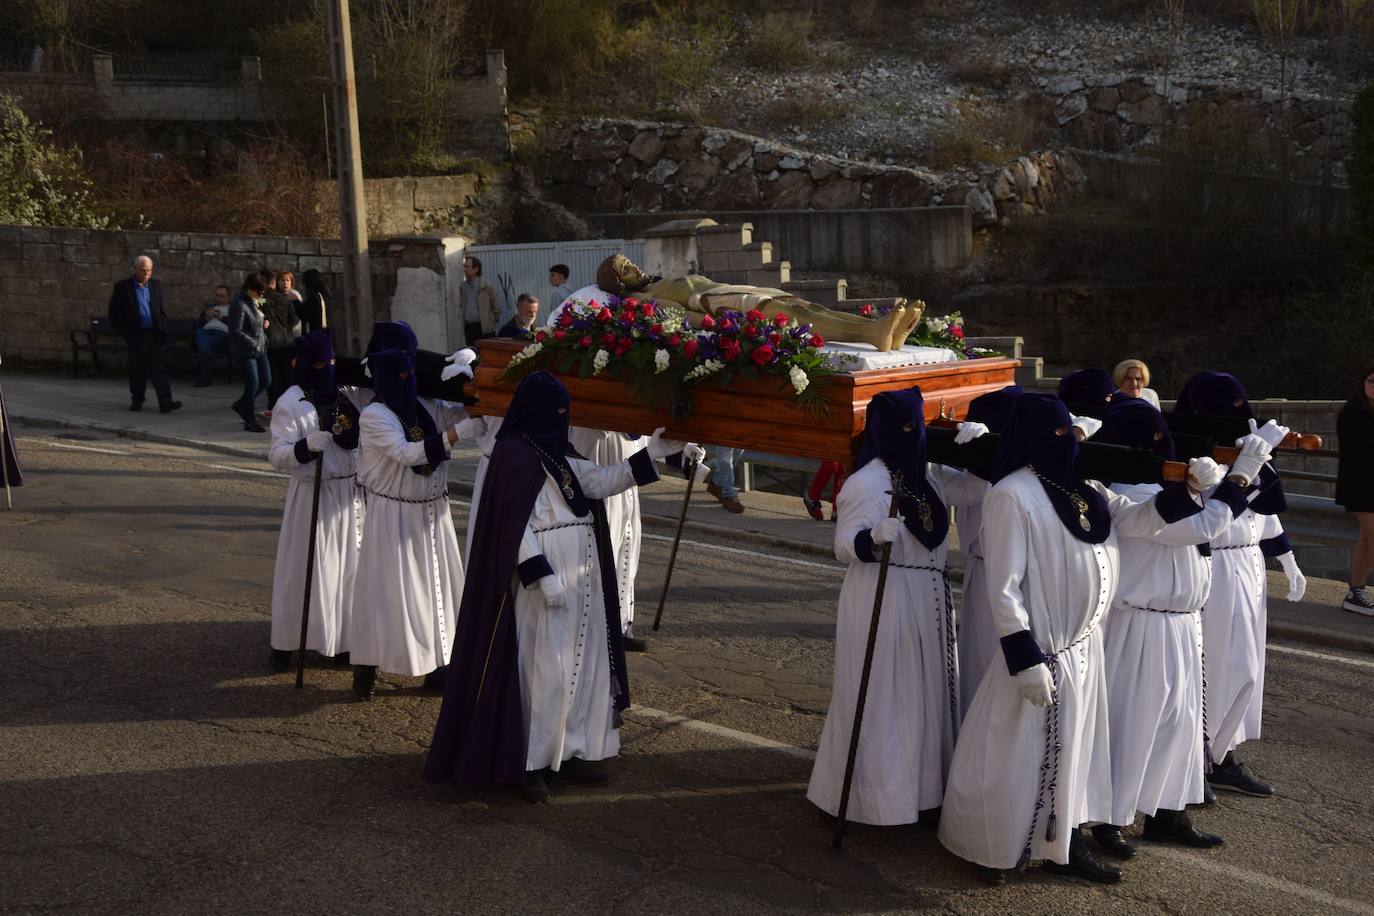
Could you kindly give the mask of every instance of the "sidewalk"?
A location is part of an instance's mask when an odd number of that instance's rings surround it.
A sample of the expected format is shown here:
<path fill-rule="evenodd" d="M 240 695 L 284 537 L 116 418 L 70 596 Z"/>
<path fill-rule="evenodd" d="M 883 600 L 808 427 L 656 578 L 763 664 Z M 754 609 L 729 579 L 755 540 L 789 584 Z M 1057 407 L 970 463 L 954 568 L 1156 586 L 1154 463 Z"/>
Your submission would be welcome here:
<path fill-rule="evenodd" d="M 171 414 L 159 415 L 151 399 L 142 412 L 128 412 L 127 382 L 118 376 L 72 378 L 60 374 L 0 373 L 11 420 L 18 426 L 83 429 L 125 437 L 196 448 L 265 461 L 269 435 L 245 432 L 228 405 L 242 393 L 240 387 L 219 382 L 208 388 L 192 388 L 189 379 L 176 379 L 172 389 L 184 408 Z M 754 490 L 742 496 L 747 511 L 739 515 L 728 513 L 700 486 L 695 486 L 683 537 L 724 537 L 740 549 L 798 554 L 818 562 L 833 562 L 834 524 L 811 520 L 798 497 Z M 1285 601 L 1286 583 L 1281 574 L 1270 572 L 1269 630 L 1272 636 L 1332 647 L 1374 653 L 1374 620 L 1340 610 L 1339 603 L 1347 588 L 1343 582 L 1310 578 L 1306 601 L 1295 603 Z M 660 483 L 641 490 L 641 515 L 646 531 L 669 536 L 676 529 L 686 485 L 679 474 L 669 472 Z M 459 443 L 449 479 L 455 495 L 469 496 L 478 455 L 476 448 Z M 950 566 L 961 579 L 964 558 L 956 548 L 950 552 Z"/>

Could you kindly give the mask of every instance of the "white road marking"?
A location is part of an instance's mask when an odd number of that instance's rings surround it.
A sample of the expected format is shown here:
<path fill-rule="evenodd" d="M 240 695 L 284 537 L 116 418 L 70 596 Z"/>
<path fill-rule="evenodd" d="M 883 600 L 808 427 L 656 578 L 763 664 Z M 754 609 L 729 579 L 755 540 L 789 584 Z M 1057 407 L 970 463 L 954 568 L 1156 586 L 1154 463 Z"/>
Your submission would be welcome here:
<path fill-rule="evenodd" d="M 1334 655 L 1269 643 L 1268 648 L 1272 651 L 1310 658 L 1367 668 L 1374 668 L 1374 661 L 1350 657 Z"/>
<path fill-rule="evenodd" d="M 47 446 L 52 448 L 90 452 L 122 456 L 130 456 L 132 453 L 125 451 L 55 442 L 47 440 L 32 440 L 28 440 L 41 442 Z"/>
<path fill-rule="evenodd" d="M 668 725 L 704 732 L 720 737 L 761 748 L 771 750 L 809 762 L 815 760 L 816 750 L 791 745 L 771 739 L 708 722 L 682 717 L 657 709 L 640 706 L 632 706 L 627 712 L 631 715 L 635 715 L 660 721 Z"/>
<path fill-rule="evenodd" d="M 265 471 L 219 464 L 209 464 L 208 467 L 239 473 L 258 476 L 264 476 L 278 478 L 288 478 L 290 475 L 274 471 Z"/>
<path fill-rule="evenodd" d="M 1360 900 L 1342 897 L 1269 874 L 1240 867 L 1199 855 L 1194 851 L 1186 851 L 1150 843 L 1147 855 L 1151 857 L 1160 856 L 1183 868 L 1192 868 L 1226 877 L 1237 882 L 1311 901 L 1327 909 L 1334 908 L 1349 912 L 1374 916 L 1374 905 Z"/>
<path fill-rule="evenodd" d="M 776 783 L 750 784 L 694 789 L 668 787 L 632 792 L 617 792 L 614 799 L 618 802 L 651 801 L 715 798 L 735 796 L 754 796 L 766 793 L 782 795 L 795 795 L 808 787 L 805 782 L 781 782 Z M 571 804 L 605 804 L 605 797 L 596 791 L 586 792 L 558 793 L 551 803 L 559 807 Z"/>
<path fill-rule="evenodd" d="M 716 551 L 748 557 L 756 561 L 765 560 L 790 564 L 812 569 L 816 569 L 840 575 L 846 572 L 847 568 L 835 564 L 823 563 L 764 553 L 756 550 L 749 550 L 707 543 L 683 538 L 681 544 L 708 551 Z M 671 542 L 672 537 L 644 532 L 642 536 L 646 539 Z M 722 534 L 728 537 L 728 531 Z"/>

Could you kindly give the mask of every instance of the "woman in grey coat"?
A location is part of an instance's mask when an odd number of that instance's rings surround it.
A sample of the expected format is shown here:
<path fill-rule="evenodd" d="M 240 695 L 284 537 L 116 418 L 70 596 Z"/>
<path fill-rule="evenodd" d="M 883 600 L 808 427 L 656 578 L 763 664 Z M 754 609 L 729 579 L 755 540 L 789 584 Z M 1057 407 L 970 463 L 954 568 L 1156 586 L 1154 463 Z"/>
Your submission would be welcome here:
<path fill-rule="evenodd" d="M 254 273 L 248 275 L 242 288 L 231 304 L 227 321 L 230 352 L 244 380 L 244 394 L 230 406 L 243 419 L 245 431 L 262 432 L 266 430 L 256 421 L 255 406 L 257 396 L 267 388 L 272 378 L 267 357 L 266 319 L 259 304 L 266 289 L 261 275 Z"/>

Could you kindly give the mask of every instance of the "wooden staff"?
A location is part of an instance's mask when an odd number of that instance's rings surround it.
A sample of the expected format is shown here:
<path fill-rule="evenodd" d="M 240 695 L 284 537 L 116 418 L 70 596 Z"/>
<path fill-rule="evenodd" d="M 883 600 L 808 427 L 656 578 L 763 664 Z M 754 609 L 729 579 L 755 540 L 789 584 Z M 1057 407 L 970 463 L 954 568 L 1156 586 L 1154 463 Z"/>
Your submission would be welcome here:
<path fill-rule="evenodd" d="M 681 510 L 669 557 L 666 574 L 652 628 L 656 633 L 659 629 L 662 616 L 680 542 L 695 480 L 697 465 L 695 460 L 689 459 L 684 465 L 684 471 L 687 476 L 687 485 Z"/>
<path fill-rule="evenodd" d="M 882 545 L 874 603 L 853 723 L 841 796 L 832 845 L 835 850 L 841 849 L 845 831 L 847 810 L 850 794 L 874 653 L 891 554 L 891 542 Z M 902 491 L 902 475 L 898 472 L 892 474 L 892 498 L 889 509 L 888 518 L 897 517 Z"/>
<path fill-rule="evenodd" d="M 13 510 L 11 485 L 8 475 L 8 464 L 6 451 L 9 435 L 5 422 L 6 415 L 3 395 L 0 391 L 0 478 L 3 478 L 3 483 L 5 494 L 6 506 L 8 510 Z"/>
<path fill-rule="evenodd" d="M 313 580 L 313 564 L 315 552 L 324 455 L 320 453 L 317 457 L 314 478 L 311 517 L 306 566 L 304 591 L 297 671 L 295 686 L 298 690 L 303 687 L 304 681 L 305 659 L 311 596 Z"/>

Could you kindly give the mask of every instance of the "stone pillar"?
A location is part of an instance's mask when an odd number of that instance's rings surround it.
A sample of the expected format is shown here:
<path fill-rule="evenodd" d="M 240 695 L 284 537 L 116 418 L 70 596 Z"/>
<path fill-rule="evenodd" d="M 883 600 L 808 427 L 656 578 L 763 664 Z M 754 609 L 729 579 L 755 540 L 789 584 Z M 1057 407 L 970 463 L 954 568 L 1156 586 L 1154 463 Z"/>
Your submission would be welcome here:
<path fill-rule="evenodd" d="M 113 62 L 111 54 L 95 53 L 91 57 L 94 82 L 97 94 L 103 97 L 109 96 L 113 89 Z"/>
<path fill-rule="evenodd" d="M 486 53 L 486 82 L 490 85 L 503 87 L 507 86 L 507 70 L 502 49 L 489 49 Z"/>
<path fill-rule="evenodd" d="M 668 221 L 654 226 L 639 235 L 644 244 L 643 262 L 639 266 L 649 274 L 667 277 L 676 277 L 701 273 L 700 260 L 696 234 L 698 229 L 717 225 L 716 220 L 708 219 L 684 219 Z"/>
<path fill-rule="evenodd" d="M 461 269 L 462 258 L 470 240 L 460 236 L 415 235 L 388 239 L 389 250 L 396 259 L 396 289 L 391 308 L 391 319 L 405 321 L 413 327 L 422 348 L 449 353 L 465 345 L 463 322 L 458 310 L 458 290 L 463 280 Z"/>
<path fill-rule="evenodd" d="M 239 73 L 237 97 L 238 101 L 238 119 L 244 121 L 256 122 L 260 120 L 260 95 L 261 73 L 260 57 L 252 56 L 239 57 Z"/>

